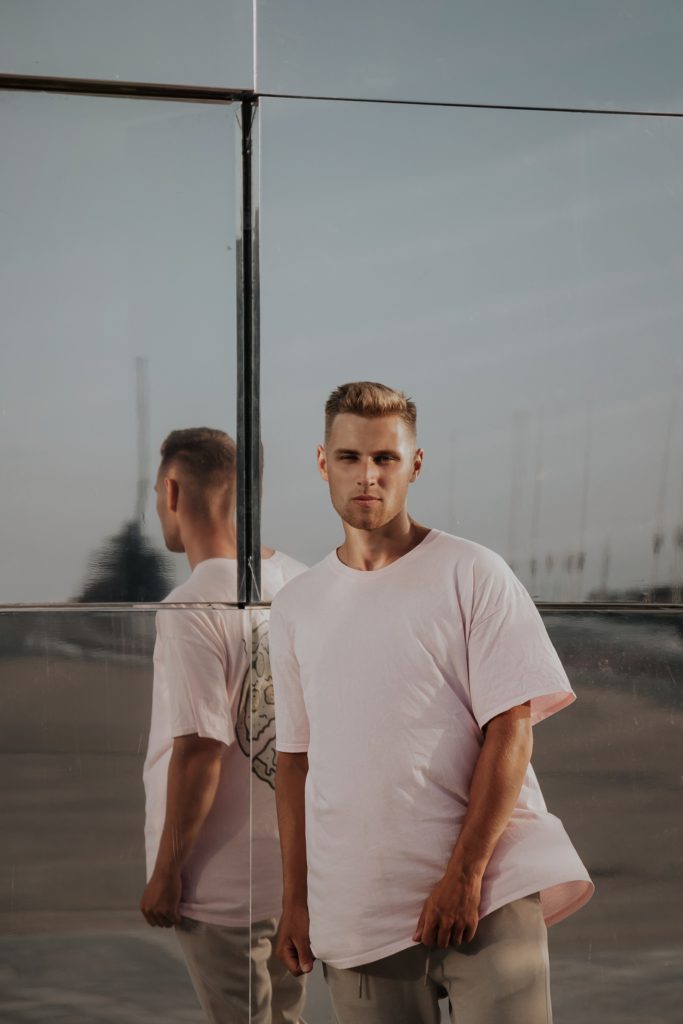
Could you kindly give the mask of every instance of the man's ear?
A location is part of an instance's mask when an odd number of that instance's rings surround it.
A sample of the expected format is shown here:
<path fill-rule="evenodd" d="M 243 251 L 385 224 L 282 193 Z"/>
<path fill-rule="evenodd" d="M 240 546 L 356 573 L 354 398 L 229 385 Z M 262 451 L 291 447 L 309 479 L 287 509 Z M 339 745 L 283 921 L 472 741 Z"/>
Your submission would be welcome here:
<path fill-rule="evenodd" d="M 318 445 L 317 450 L 317 463 L 319 472 L 323 480 L 328 481 L 327 460 L 326 453 L 324 445 Z"/>
<path fill-rule="evenodd" d="M 175 478 L 167 477 L 163 480 L 165 491 L 167 508 L 171 511 L 175 512 L 177 509 L 179 494 L 179 487 L 178 482 Z"/>
<path fill-rule="evenodd" d="M 414 482 L 420 474 L 424 457 L 424 452 L 422 448 L 417 449 L 413 458 L 413 471 L 411 475 L 410 482 Z"/>

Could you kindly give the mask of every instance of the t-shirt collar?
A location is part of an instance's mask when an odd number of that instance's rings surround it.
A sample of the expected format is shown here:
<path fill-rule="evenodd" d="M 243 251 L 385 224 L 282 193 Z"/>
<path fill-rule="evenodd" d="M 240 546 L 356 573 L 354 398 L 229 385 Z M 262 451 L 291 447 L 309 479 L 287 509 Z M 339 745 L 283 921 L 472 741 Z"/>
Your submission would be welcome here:
<path fill-rule="evenodd" d="M 325 560 L 329 568 L 338 573 L 354 579 L 383 577 L 414 560 L 439 536 L 441 531 L 432 528 L 427 535 L 412 549 L 392 562 L 376 570 L 364 570 L 356 569 L 346 565 L 340 560 L 336 548 L 330 553 Z"/>

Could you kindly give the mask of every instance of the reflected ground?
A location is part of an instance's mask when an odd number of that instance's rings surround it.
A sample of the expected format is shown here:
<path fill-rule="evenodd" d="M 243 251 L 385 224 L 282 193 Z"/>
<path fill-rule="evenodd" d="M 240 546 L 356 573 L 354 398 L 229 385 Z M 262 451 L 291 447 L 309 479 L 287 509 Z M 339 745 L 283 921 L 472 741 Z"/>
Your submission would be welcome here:
<path fill-rule="evenodd" d="M 147 928 L 136 909 L 144 878 L 142 769 L 150 710 L 153 612 L 76 612 L 0 614 L 0 781 L 3 838 L 0 859 L 0 1019 L 15 1022 L 198 1022 L 202 1019 L 171 935 Z M 596 896 L 583 911 L 551 930 L 555 1024 L 611 1022 L 671 1024 L 681 1017 L 675 988 L 683 970 L 683 930 L 680 919 L 682 848 L 680 742 L 683 719 L 683 613 L 581 611 L 549 614 L 545 620 L 580 698 L 575 706 L 537 729 L 534 762 L 550 809 L 561 816 L 598 885 Z M 331 1018 L 320 976 L 314 977 L 306 1016 L 310 1024 L 325 1024 Z"/>

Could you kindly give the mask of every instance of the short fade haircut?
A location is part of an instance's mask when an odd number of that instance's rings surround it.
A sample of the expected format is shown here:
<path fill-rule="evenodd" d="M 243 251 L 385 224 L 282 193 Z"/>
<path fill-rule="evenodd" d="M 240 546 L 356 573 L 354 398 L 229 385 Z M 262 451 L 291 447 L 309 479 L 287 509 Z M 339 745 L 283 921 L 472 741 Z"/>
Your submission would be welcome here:
<path fill-rule="evenodd" d="M 377 382 L 361 381 L 346 383 L 336 388 L 330 395 L 325 406 L 325 439 L 329 437 L 334 418 L 339 414 L 348 413 L 369 418 L 376 418 L 397 414 L 410 428 L 415 437 L 417 413 L 416 404 L 402 392 Z"/>
<path fill-rule="evenodd" d="M 204 427 L 173 430 L 163 442 L 160 449 L 161 459 L 160 470 L 165 470 L 172 464 L 178 464 L 196 487 L 197 492 L 211 491 L 225 489 L 227 499 L 231 501 L 235 490 L 236 472 L 236 443 L 226 432 L 217 429 Z"/>

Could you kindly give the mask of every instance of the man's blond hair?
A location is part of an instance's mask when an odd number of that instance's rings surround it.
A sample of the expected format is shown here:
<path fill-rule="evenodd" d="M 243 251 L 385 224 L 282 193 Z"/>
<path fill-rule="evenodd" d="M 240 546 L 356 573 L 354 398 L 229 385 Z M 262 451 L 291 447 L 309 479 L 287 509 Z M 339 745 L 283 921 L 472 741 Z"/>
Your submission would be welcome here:
<path fill-rule="evenodd" d="M 391 415 L 398 415 L 410 428 L 414 436 L 416 435 L 416 422 L 417 412 L 415 403 L 402 392 L 377 382 L 359 381 L 344 384 L 336 388 L 330 395 L 325 406 L 325 437 L 328 438 L 334 418 L 340 413 L 348 413 L 369 418 L 376 418 Z"/>

